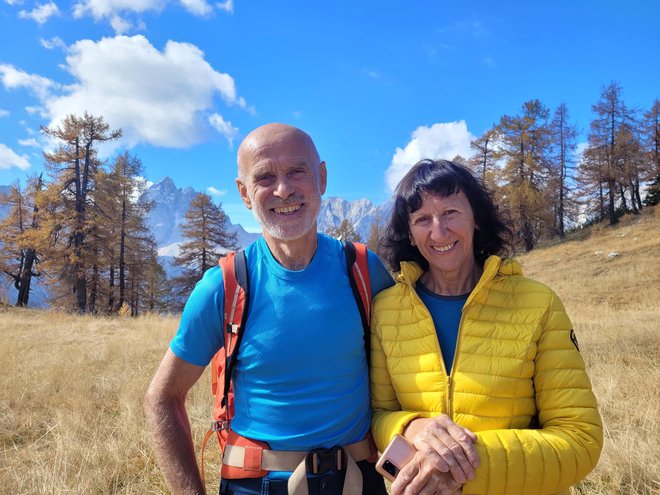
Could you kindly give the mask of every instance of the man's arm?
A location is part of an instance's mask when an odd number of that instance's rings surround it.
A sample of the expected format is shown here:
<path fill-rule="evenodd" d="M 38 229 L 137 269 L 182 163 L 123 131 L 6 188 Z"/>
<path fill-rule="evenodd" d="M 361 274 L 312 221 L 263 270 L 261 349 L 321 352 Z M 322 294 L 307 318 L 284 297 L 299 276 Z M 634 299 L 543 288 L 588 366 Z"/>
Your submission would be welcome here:
<path fill-rule="evenodd" d="M 177 357 L 172 351 L 168 349 L 146 393 L 144 407 L 147 423 L 151 433 L 153 446 L 156 458 L 171 492 L 176 495 L 185 494 L 203 495 L 205 491 L 197 465 L 190 425 L 185 407 L 187 393 L 200 377 L 205 368 L 191 364 Z"/>

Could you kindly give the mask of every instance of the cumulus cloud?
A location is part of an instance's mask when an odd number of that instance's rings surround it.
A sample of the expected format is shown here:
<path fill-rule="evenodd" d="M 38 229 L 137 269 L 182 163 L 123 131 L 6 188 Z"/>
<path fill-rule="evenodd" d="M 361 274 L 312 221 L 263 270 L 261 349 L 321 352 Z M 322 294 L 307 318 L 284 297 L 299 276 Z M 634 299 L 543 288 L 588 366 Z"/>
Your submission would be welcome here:
<path fill-rule="evenodd" d="M 10 112 L 7 110 L 0 108 L 0 117 L 10 116 Z"/>
<path fill-rule="evenodd" d="M 10 148 L 0 142 L 0 170 L 7 169 L 14 167 L 24 170 L 28 169 L 30 166 L 27 155 L 19 155 Z"/>
<path fill-rule="evenodd" d="M 40 5 L 35 8 L 31 11 L 23 10 L 19 12 L 19 17 L 25 19 L 31 19 L 41 25 L 48 21 L 49 18 L 59 13 L 59 10 L 57 6 L 54 2 L 50 1 L 50 2 Z"/>
<path fill-rule="evenodd" d="M 385 174 L 386 183 L 389 189 L 393 190 L 404 175 L 417 161 L 424 158 L 435 159 L 453 159 L 457 154 L 467 158 L 471 153 L 469 142 L 476 138 L 468 130 L 466 122 L 462 120 L 457 122 L 435 123 L 430 127 L 420 126 L 412 134 L 411 139 L 404 148 L 397 147 L 390 165 Z"/>
<path fill-rule="evenodd" d="M 216 197 L 220 197 L 225 195 L 227 192 L 227 190 L 219 190 L 216 188 L 212 186 L 211 186 L 207 188 L 207 192 L 211 195 Z"/>
<path fill-rule="evenodd" d="M 44 100 L 50 95 L 52 91 L 58 88 L 60 85 L 47 78 L 33 74 L 29 74 L 9 64 L 0 64 L 0 80 L 6 89 L 10 90 L 24 88 L 36 95 L 39 99 Z"/>
<path fill-rule="evenodd" d="M 233 141 L 238 133 L 238 129 L 232 125 L 230 121 L 225 121 L 221 115 L 214 113 L 209 117 L 209 121 L 212 126 L 229 141 L 230 145 L 234 146 L 233 145 Z"/>
<path fill-rule="evenodd" d="M 219 96 L 227 104 L 245 108 L 245 100 L 238 96 L 233 77 L 217 71 L 204 59 L 203 51 L 191 44 L 168 41 L 163 51 L 156 50 L 144 36 L 138 35 L 132 37 L 120 36 L 97 41 L 81 40 L 69 47 L 65 68 L 78 81 L 66 88 L 66 94 L 46 99 L 44 103 L 52 122 L 60 122 L 68 113 L 81 114 L 85 111 L 97 115 L 103 115 L 113 128 L 121 127 L 124 132 L 124 143 L 130 146 L 141 143 L 170 147 L 187 147 L 202 141 L 210 123 L 230 140 L 238 131 L 219 115 L 211 119 L 205 119 L 204 115 L 213 107 L 215 98 Z"/>

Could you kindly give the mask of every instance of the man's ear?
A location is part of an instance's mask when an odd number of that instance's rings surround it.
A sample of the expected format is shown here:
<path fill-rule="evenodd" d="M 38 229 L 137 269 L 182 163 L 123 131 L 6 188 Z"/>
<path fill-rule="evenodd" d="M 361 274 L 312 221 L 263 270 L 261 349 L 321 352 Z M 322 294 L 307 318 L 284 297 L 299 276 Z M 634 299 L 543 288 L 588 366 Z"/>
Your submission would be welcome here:
<path fill-rule="evenodd" d="M 235 180 L 237 187 L 239 193 L 244 202 L 245 206 L 249 209 L 252 209 L 252 207 L 250 199 L 247 193 L 247 188 L 240 178 L 236 178 Z"/>
<path fill-rule="evenodd" d="M 325 194 L 327 183 L 327 171 L 325 162 L 321 161 L 318 168 L 319 184 L 319 190 L 321 195 Z"/>

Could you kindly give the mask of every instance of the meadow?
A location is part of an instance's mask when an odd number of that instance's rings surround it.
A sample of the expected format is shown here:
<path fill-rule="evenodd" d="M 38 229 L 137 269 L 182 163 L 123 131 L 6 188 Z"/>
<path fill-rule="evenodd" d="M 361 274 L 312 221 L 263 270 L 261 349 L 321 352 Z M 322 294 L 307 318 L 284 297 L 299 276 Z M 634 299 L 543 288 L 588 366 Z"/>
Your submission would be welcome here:
<path fill-rule="evenodd" d="M 0 362 L 3 368 L 0 383 L 0 494 L 157 494 L 168 493 L 150 449 L 142 411 L 144 391 L 178 324 L 175 316 L 145 315 L 135 319 L 80 316 L 48 311 L 22 310 L 0 305 Z M 520 257 L 526 274 L 548 284 L 560 295 L 572 319 L 605 422 L 605 446 L 598 466 L 573 492 L 580 494 L 660 494 L 660 370 L 658 357 L 660 350 L 660 213 L 648 208 L 641 216 L 624 218 L 616 228 L 601 225 L 572 234 L 566 242 L 548 245 Z M 189 413 L 198 450 L 208 425 L 211 409 L 210 380 L 207 373 L 188 396 Z M 217 493 L 219 451 L 213 441 L 207 451 L 207 493 Z"/>

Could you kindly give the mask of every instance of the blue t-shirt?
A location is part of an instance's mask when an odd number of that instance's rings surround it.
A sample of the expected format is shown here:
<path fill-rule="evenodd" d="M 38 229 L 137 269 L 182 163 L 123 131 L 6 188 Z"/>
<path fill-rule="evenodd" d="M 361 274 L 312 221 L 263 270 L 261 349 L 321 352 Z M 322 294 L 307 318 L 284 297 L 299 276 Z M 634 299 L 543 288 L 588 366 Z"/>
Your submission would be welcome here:
<path fill-rule="evenodd" d="M 348 444 L 362 439 L 370 428 L 368 375 L 360 316 L 348 279 L 344 252 L 341 242 L 319 233 L 317 250 L 308 267 L 299 271 L 287 270 L 275 261 L 263 237 L 246 248 L 250 293 L 247 323 L 234 369 L 235 416 L 231 428 L 242 436 L 267 442 L 275 450 L 302 450 Z M 216 267 L 207 271 L 192 293 L 183 312 L 178 332 L 170 344 L 171 349 L 180 359 L 205 367 L 224 342 L 221 320 L 224 294 L 221 269 Z M 370 252 L 368 262 L 373 295 L 394 284 L 391 277 L 376 255 Z"/>
<path fill-rule="evenodd" d="M 462 310 L 470 293 L 456 296 L 445 296 L 436 294 L 428 290 L 419 280 L 416 285 L 416 289 L 422 301 L 429 311 L 433 320 L 440 346 L 446 372 L 450 373 L 453 365 Z"/>

